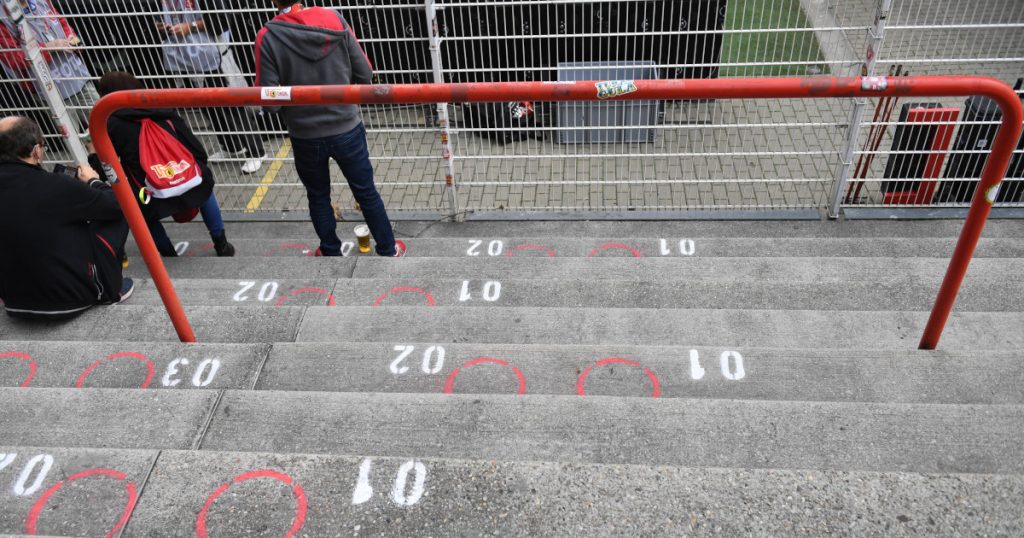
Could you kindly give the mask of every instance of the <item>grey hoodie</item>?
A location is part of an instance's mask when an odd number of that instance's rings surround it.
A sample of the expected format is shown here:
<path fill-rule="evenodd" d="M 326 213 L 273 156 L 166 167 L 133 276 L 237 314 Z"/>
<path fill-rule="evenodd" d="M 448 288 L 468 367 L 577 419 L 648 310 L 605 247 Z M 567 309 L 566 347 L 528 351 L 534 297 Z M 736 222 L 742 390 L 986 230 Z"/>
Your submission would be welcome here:
<path fill-rule="evenodd" d="M 297 5 L 269 22 L 259 33 L 256 40 L 256 86 L 286 86 L 370 84 L 373 69 L 359 44 L 351 27 L 339 12 L 319 7 L 303 7 Z M 315 139 L 333 136 L 347 132 L 358 126 L 362 121 L 358 105 L 313 105 L 296 107 L 266 107 L 267 112 L 280 112 L 292 137 L 302 139 Z"/>

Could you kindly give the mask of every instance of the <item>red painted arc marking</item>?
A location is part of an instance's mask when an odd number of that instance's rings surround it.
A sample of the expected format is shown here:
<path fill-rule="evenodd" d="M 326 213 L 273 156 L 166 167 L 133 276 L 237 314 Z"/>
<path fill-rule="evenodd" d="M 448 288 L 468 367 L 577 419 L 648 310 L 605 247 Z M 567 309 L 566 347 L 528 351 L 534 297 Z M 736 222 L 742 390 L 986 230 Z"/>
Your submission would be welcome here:
<path fill-rule="evenodd" d="M 514 252 L 525 250 L 546 250 L 548 257 L 555 257 L 554 250 L 542 245 L 524 244 L 516 247 L 507 251 L 506 256 L 512 257 Z"/>
<path fill-rule="evenodd" d="M 336 306 L 336 301 L 333 295 L 325 290 L 320 288 L 300 288 L 292 291 L 286 295 L 284 295 L 276 302 L 275 306 L 278 307 L 282 306 L 288 298 L 302 294 L 309 293 L 321 294 L 326 296 L 328 301 L 328 306 Z"/>
<path fill-rule="evenodd" d="M 615 357 L 601 359 L 593 365 L 585 369 L 578 379 L 577 384 L 577 394 L 580 396 L 585 396 L 585 382 L 587 377 L 595 367 L 601 367 L 610 364 L 618 363 L 636 367 L 641 367 L 644 373 L 648 376 L 652 383 L 653 388 L 651 397 L 656 398 L 660 397 L 661 392 L 660 381 L 654 372 L 648 368 L 642 366 L 639 362 L 627 359 Z"/>
<path fill-rule="evenodd" d="M 29 366 L 29 373 L 18 387 L 28 387 L 36 374 L 37 370 L 37 363 L 28 354 L 17 352 L 8 352 L 4 353 L 0 353 L 0 358 L 16 358 L 27 362 Z"/>
<path fill-rule="evenodd" d="M 435 300 L 432 295 L 421 288 L 415 287 L 396 287 L 380 295 L 373 304 L 374 307 L 378 306 L 389 296 L 399 293 L 410 292 L 419 293 L 425 297 L 429 306 L 435 306 Z"/>
<path fill-rule="evenodd" d="M 590 257 L 596 256 L 599 252 L 611 249 L 618 249 L 625 250 L 631 253 L 633 257 L 643 257 L 642 253 L 637 249 L 628 245 L 620 243 L 606 243 L 591 251 Z"/>
<path fill-rule="evenodd" d="M 125 482 L 125 488 L 128 498 L 124 509 L 119 519 L 106 535 L 107 538 L 111 538 L 116 535 L 127 522 L 137 502 L 137 488 L 134 482 L 129 481 L 124 473 L 111 469 L 102 469 L 98 468 L 84 471 L 75 474 L 62 481 L 58 482 L 44 492 L 31 508 L 25 523 L 26 535 L 36 535 L 38 519 L 51 497 L 64 486 L 77 480 L 93 476 L 106 476 Z"/>
<path fill-rule="evenodd" d="M 214 249 L 214 244 L 211 242 L 207 242 L 193 249 L 188 250 L 185 256 L 188 257 L 196 256 L 198 253 L 208 251 Z"/>
<path fill-rule="evenodd" d="M 217 499 L 232 486 L 256 478 L 270 478 L 281 482 L 286 485 L 290 485 L 297 502 L 295 517 L 291 527 L 283 537 L 288 538 L 296 535 L 303 525 L 307 514 L 307 500 L 303 488 L 292 479 L 289 475 L 271 470 L 254 470 L 239 475 L 230 482 L 223 484 L 212 494 L 208 498 L 197 518 L 196 525 L 196 537 L 201 538 L 207 538 L 207 513 Z"/>
<path fill-rule="evenodd" d="M 455 369 L 449 374 L 444 387 L 444 394 L 452 394 L 454 382 L 461 370 L 481 364 L 492 363 L 505 367 L 510 367 L 510 364 L 506 361 L 501 359 L 486 357 L 480 357 L 469 361 L 465 363 L 460 367 Z M 526 387 L 526 382 L 525 377 L 519 369 L 515 367 L 511 367 L 512 370 L 518 379 L 518 395 L 525 395 Z"/>
<path fill-rule="evenodd" d="M 124 358 L 132 358 L 145 361 L 147 369 L 147 374 L 143 382 L 139 388 L 147 388 L 150 384 L 155 374 L 155 368 L 153 363 L 147 356 L 133 352 L 123 352 L 111 354 L 105 359 L 101 360 L 97 360 L 84 370 L 75 384 L 76 388 L 82 388 L 87 377 L 99 366 L 105 361 L 109 361 Z"/>
<path fill-rule="evenodd" d="M 286 249 L 296 249 L 302 251 L 309 251 L 304 255 L 309 256 L 314 256 L 314 251 L 310 249 L 307 245 L 302 244 L 290 243 L 286 243 L 273 248 L 265 252 L 264 256 L 269 256 L 279 251 Z"/>

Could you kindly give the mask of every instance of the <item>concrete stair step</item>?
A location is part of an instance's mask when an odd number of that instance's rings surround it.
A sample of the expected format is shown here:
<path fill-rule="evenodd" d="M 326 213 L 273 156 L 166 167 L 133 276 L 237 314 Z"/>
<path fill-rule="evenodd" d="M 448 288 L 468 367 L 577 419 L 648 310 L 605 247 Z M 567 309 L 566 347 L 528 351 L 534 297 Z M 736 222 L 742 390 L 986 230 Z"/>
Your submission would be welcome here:
<path fill-rule="evenodd" d="M 851 310 L 873 310 L 882 306 L 895 310 L 930 311 L 937 294 L 938 283 L 907 281 L 802 283 L 752 281 L 736 282 L 704 281 L 570 280 L 522 279 L 506 280 L 414 278 L 400 279 L 259 279 L 252 280 L 179 278 L 172 281 L 183 304 L 202 306 L 377 306 L 386 307 L 423 306 L 504 307 L 671 308 L 717 308 Z M 962 286 L 957 306 L 959 311 L 1019 311 L 1024 301 L 1024 287 L 997 286 L 976 277 Z M 163 304 L 153 281 L 139 278 L 130 305 L 158 306 Z"/>
<path fill-rule="evenodd" d="M 270 257 L 257 260 L 244 257 L 223 258 L 209 257 L 200 257 L 192 258 L 182 257 L 180 258 L 163 258 L 164 263 L 172 279 L 210 279 L 227 278 L 241 280 L 250 280 L 256 278 L 308 280 L 347 278 L 352 275 L 356 262 L 355 257 L 339 258 L 283 258 Z M 141 258 L 131 258 L 129 267 L 125 271 L 125 275 L 137 278 L 148 278 L 150 274 Z"/>
<path fill-rule="evenodd" d="M 451 536 L 484 534 L 565 536 L 585 534 L 598 535 L 791 534 L 795 528 L 811 534 L 907 534 L 1020 535 L 1024 530 L 1012 492 L 1024 489 L 1024 477 L 1017 475 L 981 475 L 662 467 L 635 465 L 516 462 L 252 453 L 6 447 L 1 450 L 16 456 L 0 477 L 16 480 L 20 470 L 34 458 L 53 462 L 37 488 L 26 494 L 0 496 L 0 532 L 23 533 L 29 520 L 38 534 L 102 536 L 122 521 L 125 536 L 193 535 L 200 519 L 211 536 L 286 535 L 291 528 L 302 535 L 325 536 L 342 534 Z M 141 497 L 126 519 L 124 512 L 129 481 Z M 956 499 L 957 510 L 949 509 L 950 499 Z"/>
<path fill-rule="evenodd" d="M 76 318 L 60 322 L 26 322 L 0 314 L 0 334 L 4 340 L 62 341 L 116 341 L 133 340 L 153 342 L 179 341 L 166 311 L 162 307 L 126 304 L 92 308 Z M 246 307 L 188 306 L 185 310 L 200 343 L 247 343 L 292 341 L 305 308 L 284 305 L 278 308 Z"/>
<path fill-rule="evenodd" d="M 533 395 L 529 396 L 342 393 L 257 391 L 154 391 L 118 389 L 3 389 L 0 396 L 7 410 L 0 418 L 7 444 L 77 448 L 141 448 L 222 450 L 285 453 L 369 454 L 390 457 L 428 457 L 513 461 L 551 461 L 681 466 L 963 473 L 1024 473 L 1024 405 L 954 405 L 623 398 Z"/>
<path fill-rule="evenodd" d="M 957 238 L 711 238 L 701 237 L 679 238 L 627 238 L 507 237 L 496 238 L 426 238 L 406 239 L 409 257 L 729 257 L 948 257 L 952 253 Z M 238 257 L 310 257 L 319 243 L 267 238 L 232 240 Z M 983 238 L 979 244 L 974 257 L 1024 257 L 1024 238 Z M 184 257 L 214 257 L 213 244 L 207 240 L 178 241 L 179 254 Z M 360 255 L 353 239 L 346 239 L 341 250 L 346 256 L 373 256 L 373 252 Z M 128 247 L 129 257 L 139 257 L 137 246 L 132 241 Z"/>
<path fill-rule="evenodd" d="M 191 449 L 198 445 L 221 393 L 214 391 L 161 391 L 130 389 L 23 388 L 0 388 L 0 398 L 5 413 L 0 413 L 0 427 L 4 433 L 4 442 L 10 445 L 97 448 L 139 448 L 160 449 L 164 448 Z"/>
<path fill-rule="evenodd" d="M 974 473 L 1024 473 L 1024 405 L 865 404 L 861 403 L 622 398 L 534 395 L 530 396 L 226 391 L 202 442 L 201 449 L 288 453 L 373 454 L 392 457 L 435 457 L 514 461 L 546 461 L 723 467 Z M 10 442 L 22 443 L 16 435 Z"/>
<path fill-rule="evenodd" d="M 584 258 L 414 258 L 397 260 L 374 257 L 358 258 L 352 277 L 357 278 L 410 278 L 446 276 L 452 278 L 602 280 L 640 280 L 657 281 L 682 280 L 820 282 L 841 282 L 928 281 L 941 282 L 948 265 L 948 259 L 930 258 L 677 258 L 606 259 Z M 986 258 L 972 261 L 966 278 L 990 279 L 997 282 L 1009 282 L 1012 275 L 1024 273 L 1024 259 Z M 287 260 L 275 259 L 275 263 Z"/>
<path fill-rule="evenodd" d="M 337 280 L 332 278 L 308 279 L 286 279 L 280 280 L 258 279 L 254 280 L 201 278 L 174 278 L 172 282 L 177 293 L 183 304 L 201 306 L 245 306 L 278 308 L 282 306 L 332 305 L 332 292 L 336 286 Z M 152 280 L 140 278 L 136 282 L 136 287 L 129 304 L 136 305 L 158 306 L 163 304 L 156 287 Z M 361 304 L 367 304 L 364 300 Z"/>
<path fill-rule="evenodd" d="M 829 237 L 958 237 L 963 225 L 962 219 L 946 220 L 909 220 L 795 221 L 791 220 L 771 221 L 712 221 L 708 220 L 672 221 L 505 221 L 450 223 L 438 222 L 418 229 L 410 223 L 402 223 L 397 226 L 400 231 L 408 224 L 408 235 L 415 237 L 461 237 L 472 238 L 495 237 L 571 236 L 584 237 L 644 237 L 655 238 L 680 237 L 738 237 L 761 238 Z M 987 221 L 984 236 L 1017 238 L 1024 237 L 1024 221 L 1013 219 Z"/>
<path fill-rule="evenodd" d="M 360 256 L 339 258 L 261 258 L 258 262 L 250 258 L 170 258 L 164 260 L 171 278 L 214 279 L 296 279 L 377 278 L 400 279 L 425 277 L 508 279 L 627 280 L 667 281 L 672 280 L 751 280 L 796 282 L 855 281 L 875 282 L 896 281 L 940 281 L 948 265 L 948 258 L 800 258 L 636 258 L 624 259 L 594 258 L 423 258 L 393 259 Z M 988 279 L 999 282 L 1012 282 L 1012 276 L 1024 271 L 1024 259 L 1004 258 L 980 258 L 972 261 L 966 279 Z M 146 278 L 149 274 L 141 260 L 137 260 L 125 271 L 128 276 Z"/>
<path fill-rule="evenodd" d="M 494 344 L 408 343 L 246 344 L 191 344 L 0 341 L 0 386 L 39 388 L 159 388 L 350 392 L 516 394 L 521 388 L 528 394 L 579 394 L 630 397 L 652 397 L 656 381 L 659 398 L 697 398 L 915 403 L 965 403 L 1024 404 L 1024 369 L 1013 352 L 976 352 L 864 351 L 646 346 L 533 346 Z"/>
<path fill-rule="evenodd" d="M 981 352 L 861 351 L 741 348 L 630 346 L 560 346 L 394 342 L 374 343 L 275 344 L 256 384 L 258 390 L 344 392 L 494 394 L 526 394 L 573 395 L 608 396 L 647 398 L 657 393 L 659 398 L 710 398 L 727 399 L 911 403 L 1024 404 L 1024 367 L 1015 352 Z"/>
<path fill-rule="evenodd" d="M 956 219 L 937 220 L 860 220 L 838 221 L 750 220 L 630 221 L 468 221 L 460 223 L 405 221 L 394 223 L 396 237 L 403 238 L 570 237 L 631 237 L 635 238 L 706 237 L 755 238 L 844 237 L 916 238 L 958 237 L 964 221 Z M 229 221 L 226 226 L 229 239 L 281 239 L 316 245 L 317 238 L 310 222 L 304 219 L 293 221 L 260 222 L 244 221 Z M 986 224 L 984 237 L 1024 238 L 1024 222 L 1016 219 L 991 219 Z M 209 241 L 209 235 L 204 225 L 198 221 L 187 224 L 164 223 L 172 240 Z M 346 221 L 337 223 L 339 236 L 350 240 L 352 228 L 361 222 Z"/>
<path fill-rule="evenodd" d="M 512 308 L 478 309 L 447 307 L 376 308 L 372 307 L 308 307 L 294 342 L 429 342 L 579 345 L 702 345 L 730 347 L 816 348 L 821 349 L 916 349 L 928 316 L 927 312 L 863 311 L 801 311 L 706 309 L 662 309 Z M 1024 333 L 1018 329 L 1024 321 L 1023 313 L 956 312 L 951 315 L 940 344 L 945 350 L 1018 349 L 1024 345 Z"/>
<path fill-rule="evenodd" d="M 0 340 L 0 387 L 102 388 L 250 389 L 254 386 L 259 370 L 269 354 L 270 344 L 198 344 L 131 342 L 53 342 Z"/>
<path fill-rule="evenodd" d="M 828 282 L 667 280 L 655 281 L 626 280 L 484 279 L 474 278 L 462 280 L 416 277 L 382 279 L 372 278 L 341 279 L 336 282 L 330 296 L 338 306 L 369 306 L 394 307 L 427 305 L 477 307 L 689 308 L 773 309 L 786 310 L 876 310 L 880 308 L 909 311 L 931 311 L 940 283 L 930 279 L 924 282 L 886 275 L 875 281 Z M 988 279 L 972 278 L 962 286 L 957 303 L 957 311 L 1005 312 L 1020 311 L 1024 301 L 1024 286 L 994 285 Z M 208 296 L 209 304 L 229 304 L 242 287 L 238 281 L 218 281 L 217 294 Z M 306 294 L 304 304 L 323 303 L 325 297 Z M 158 304 L 159 299 L 153 288 L 146 297 L 147 304 Z M 285 296 L 291 288 L 282 281 L 279 295 Z M 257 294 L 248 291 L 244 296 L 250 303 Z M 281 299 L 275 298 L 263 304 L 273 305 Z M 273 285 L 261 281 L 259 286 L 267 286 L 272 289 Z M 186 286 L 183 294 L 189 295 L 190 288 Z M 185 301 L 196 302 L 186 296 Z"/>

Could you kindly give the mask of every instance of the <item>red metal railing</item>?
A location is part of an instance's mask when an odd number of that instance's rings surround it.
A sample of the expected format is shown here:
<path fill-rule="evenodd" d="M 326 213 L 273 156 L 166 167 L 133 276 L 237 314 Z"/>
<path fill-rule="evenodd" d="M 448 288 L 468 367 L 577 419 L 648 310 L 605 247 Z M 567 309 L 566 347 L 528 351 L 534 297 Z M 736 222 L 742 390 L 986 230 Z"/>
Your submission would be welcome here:
<path fill-rule="evenodd" d="M 113 150 L 106 128 L 107 118 L 120 108 L 221 107 L 232 106 L 295 106 L 317 104 L 386 104 L 527 101 L 558 101 L 796 98 L 836 98 L 896 96 L 930 97 L 984 95 L 994 100 L 1002 110 L 1002 122 L 957 244 L 920 343 L 920 349 L 934 349 L 937 345 L 1021 132 L 1024 115 L 1020 100 L 1009 86 L 998 80 L 979 77 L 871 77 L 838 78 L 807 78 L 620 81 L 584 81 L 568 83 L 502 83 L 369 86 L 314 86 L 283 88 L 231 88 L 176 90 L 147 90 L 113 93 L 100 100 L 91 113 L 91 134 L 100 158 L 113 165 L 120 180 L 114 190 L 179 337 L 184 342 L 195 342 L 195 337 L 171 283 Z"/>

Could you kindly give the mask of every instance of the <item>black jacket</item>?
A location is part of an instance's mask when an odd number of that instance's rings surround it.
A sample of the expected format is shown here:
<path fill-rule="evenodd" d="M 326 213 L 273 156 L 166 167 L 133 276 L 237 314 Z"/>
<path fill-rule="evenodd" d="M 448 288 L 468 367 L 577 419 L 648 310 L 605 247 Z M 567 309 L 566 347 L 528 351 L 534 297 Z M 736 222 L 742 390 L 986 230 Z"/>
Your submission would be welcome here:
<path fill-rule="evenodd" d="M 73 178 L 48 172 L 39 167 L 19 162 L 0 162 L 0 296 L 8 309 L 53 314 L 66 313 L 87 308 L 100 302 L 102 290 L 96 279 L 94 256 L 94 240 L 88 221 L 110 221 L 124 218 L 111 188 L 97 181 L 92 188 Z"/>
<path fill-rule="evenodd" d="M 147 218 L 163 218 L 188 209 L 200 207 L 211 195 L 214 184 L 214 175 L 207 162 L 208 156 L 205 149 L 183 119 L 174 110 L 164 109 L 122 109 L 115 112 L 108 121 L 108 132 L 114 148 L 129 179 L 133 192 L 137 194 L 139 190 L 145 183 L 145 174 L 141 166 L 139 142 L 141 130 L 141 120 L 148 118 L 169 132 L 191 152 L 199 165 L 204 181 L 198 186 L 177 197 L 162 199 L 153 198 L 148 205 L 139 204 Z M 173 132 L 167 124 L 170 120 L 174 126 Z"/>

